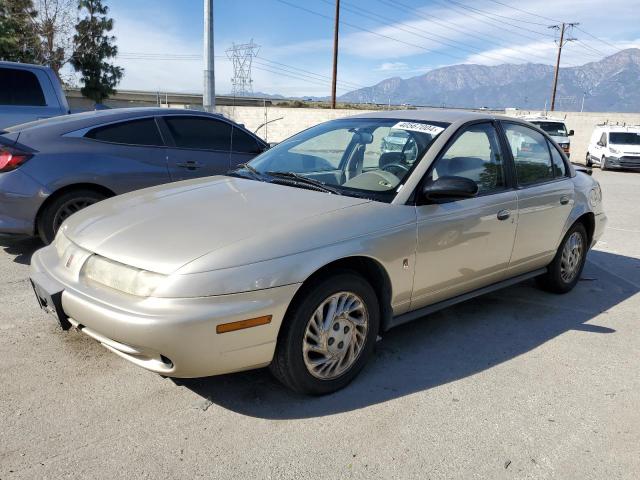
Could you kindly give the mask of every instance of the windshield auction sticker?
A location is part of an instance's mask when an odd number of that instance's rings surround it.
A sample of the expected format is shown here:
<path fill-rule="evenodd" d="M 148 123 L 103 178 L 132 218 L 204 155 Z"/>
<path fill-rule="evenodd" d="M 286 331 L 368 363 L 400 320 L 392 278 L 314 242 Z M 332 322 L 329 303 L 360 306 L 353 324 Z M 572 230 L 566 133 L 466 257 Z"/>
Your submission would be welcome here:
<path fill-rule="evenodd" d="M 394 129 L 400 129 L 410 131 L 414 131 L 426 133 L 430 134 L 434 136 L 442 132 L 445 128 L 434 125 L 423 123 L 403 121 L 404 122 L 399 122 L 392 127 Z"/>

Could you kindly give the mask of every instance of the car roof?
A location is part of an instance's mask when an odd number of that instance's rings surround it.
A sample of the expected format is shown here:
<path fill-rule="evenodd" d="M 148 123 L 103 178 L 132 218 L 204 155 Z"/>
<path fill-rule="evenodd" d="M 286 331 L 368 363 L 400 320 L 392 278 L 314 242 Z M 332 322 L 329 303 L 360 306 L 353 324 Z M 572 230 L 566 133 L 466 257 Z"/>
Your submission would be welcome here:
<path fill-rule="evenodd" d="M 421 121 L 430 121 L 452 123 L 462 121 L 469 121 L 487 119 L 519 120 L 518 118 L 471 111 L 465 110 L 442 109 L 436 108 L 425 108 L 427 109 L 395 110 L 381 111 L 351 116 L 350 118 L 374 118 Z"/>
<path fill-rule="evenodd" d="M 24 63 L 18 62 L 4 61 L 0 61 L 0 68 L 5 67 L 18 68 L 22 69 L 35 70 L 42 70 L 49 71 L 52 69 L 46 66 L 33 64 Z"/>
<path fill-rule="evenodd" d="M 595 130 L 606 130 L 610 132 L 629 132 L 636 133 L 640 132 L 640 125 L 627 125 L 629 126 L 621 125 L 598 125 Z"/>
<path fill-rule="evenodd" d="M 204 112 L 199 110 L 155 107 L 133 107 L 131 108 L 117 108 L 101 110 L 95 110 L 53 117 L 48 118 L 18 125 L 4 129 L 9 132 L 15 132 L 44 127 L 58 127 L 72 130 L 114 121 L 132 119 L 147 116 L 186 115 L 213 116 L 222 118 L 222 114 Z"/>

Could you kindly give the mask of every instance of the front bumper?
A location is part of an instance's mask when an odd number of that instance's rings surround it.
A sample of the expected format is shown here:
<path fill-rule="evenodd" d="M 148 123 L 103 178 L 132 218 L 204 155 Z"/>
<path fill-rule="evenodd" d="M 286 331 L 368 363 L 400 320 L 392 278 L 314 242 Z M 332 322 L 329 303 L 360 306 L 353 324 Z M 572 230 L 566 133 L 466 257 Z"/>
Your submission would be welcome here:
<path fill-rule="evenodd" d="M 640 156 L 630 156 L 626 156 L 614 157 L 606 157 L 606 167 L 610 169 L 635 170 L 640 170 Z"/>
<path fill-rule="evenodd" d="M 591 248 L 594 247 L 604 232 L 608 219 L 605 213 L 602 212 L 595 215 L 595 219 L 594 232 L 591 244 Z"/>
<path fill-rule="evenodd" d="M 58 258 L 52 246 L 37 251 L 32 258 L 32 281 L 46 284 L 47 290 L 61 291 L 61 308 L 71 325 L 99 342 L 108 349 L 136 365 L 166 376 L 177 377 L 199 377 L 227 373 L 265 366 L 271 362 L 275 349 L 279 329 L 287 308 L 300 284 L 295 284 L 237 294 L 189 298 L 143 298 L 131 296 L 109 289 L 80 284 L 74 285 L 52 273 L 51 259 Z M 216 325 L 258 317 L 272 315 L 270 324 L 220 334 L 216 334 Z"/>

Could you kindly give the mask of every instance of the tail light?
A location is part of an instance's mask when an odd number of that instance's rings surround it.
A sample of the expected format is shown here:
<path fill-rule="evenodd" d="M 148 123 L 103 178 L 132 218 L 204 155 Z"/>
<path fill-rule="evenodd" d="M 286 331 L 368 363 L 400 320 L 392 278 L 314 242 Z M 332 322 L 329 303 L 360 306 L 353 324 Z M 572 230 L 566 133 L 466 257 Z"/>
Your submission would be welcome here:
<path fill-rule="evenodd" d="M 32 155 L 12 148 L 4 147 L 0 147 L 0 173 L 7 172 L 16 169 L 32 157 Z"/>

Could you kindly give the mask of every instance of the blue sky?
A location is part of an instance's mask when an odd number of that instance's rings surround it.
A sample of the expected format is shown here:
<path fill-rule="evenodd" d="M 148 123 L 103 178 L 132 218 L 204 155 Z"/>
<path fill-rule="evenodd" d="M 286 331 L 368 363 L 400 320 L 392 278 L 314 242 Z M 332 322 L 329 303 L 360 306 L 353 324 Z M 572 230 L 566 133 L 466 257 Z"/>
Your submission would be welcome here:
<path fill-rule="evenodd" d="M 640 47 L 640 27 L 637 1 L 608 0 L 604 9 L 602 0 L 529 0 L 525 2 L 509 0 L 342 0 L 339 72 L 339 94 L 395 76 L 409 77 L 443 66 L 462 63 L 490 64 L 531 62 L 552 64 L 555 60 L 554 32 L 545 27 L 553 20 L 580 22 L 582 30 L 574 30 L 573 35 L 580 41 L 569 43 L 563 52 L 563 65 L 577 65 L 596 60 L 621 48 Z M 230 92 L 231 63 L 225 58 L 225 50 L 233 43 L 245 43 L 252 39 L 261 46 L 253 74 L 254 90 L 291 96 L 328 95 L 331 70 L 334 0 L 215 0 L 216 81 L 217 93 Z M 108 0 L 121 55 L 117 62 L 127 71 L 119 88 L 166 91 L 202 92 L 202 0 Z M 525 14 L 516 8 L 524 9 L 546 18 Z"/>

